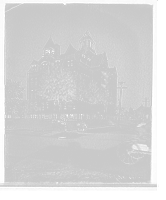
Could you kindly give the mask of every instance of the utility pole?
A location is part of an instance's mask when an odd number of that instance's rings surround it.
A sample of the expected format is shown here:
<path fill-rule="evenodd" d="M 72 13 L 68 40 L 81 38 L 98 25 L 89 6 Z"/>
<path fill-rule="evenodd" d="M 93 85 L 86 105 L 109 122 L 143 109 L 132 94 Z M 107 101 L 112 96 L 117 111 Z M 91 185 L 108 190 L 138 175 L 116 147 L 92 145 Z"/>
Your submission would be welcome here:
<path fill-rule="evenodd" d="M 145 102 L 145 110 L 143 116 L 145 120 L 145 117 L 147 113 L 146 109 L 147 107 L 147 102 L 149 102 L 148 98 L 145 98 L 145 101 L 142 102 Z"/>
<path fill-rule="evenodd" d="M 127 87 L 125 86 L 123 86 L 125 82 L 121 81 L 119 81 L 118 84 L 120 86 L 116 87 L 119 89 L 119 93 L 118 104 L 118 109 L 119 119 L 120 121 L 120 116 L 122 108 L 122 101 L 123 89 L 127 89 Z"/>
<path fill-rule="evenodd" d="M 145 97 L 143 102 L 145 107 L 149 107 L 148 106 L 149 101 L 147 97 Z"/>

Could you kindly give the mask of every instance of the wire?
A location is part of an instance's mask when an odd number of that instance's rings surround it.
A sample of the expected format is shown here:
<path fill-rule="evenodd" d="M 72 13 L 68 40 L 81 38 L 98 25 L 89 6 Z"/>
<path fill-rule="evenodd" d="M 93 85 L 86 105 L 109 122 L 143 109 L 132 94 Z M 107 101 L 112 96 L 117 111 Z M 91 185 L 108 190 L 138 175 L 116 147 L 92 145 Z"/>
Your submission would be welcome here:
<path fill-rule="evenodd" d="M 7 3 L 5 7 L 5 12 L 7 12 L 17 7 L 22 5 L 24 3 L 16 3 L 18 4 L 14 3 L 16 4 L 8 3 Z"/>

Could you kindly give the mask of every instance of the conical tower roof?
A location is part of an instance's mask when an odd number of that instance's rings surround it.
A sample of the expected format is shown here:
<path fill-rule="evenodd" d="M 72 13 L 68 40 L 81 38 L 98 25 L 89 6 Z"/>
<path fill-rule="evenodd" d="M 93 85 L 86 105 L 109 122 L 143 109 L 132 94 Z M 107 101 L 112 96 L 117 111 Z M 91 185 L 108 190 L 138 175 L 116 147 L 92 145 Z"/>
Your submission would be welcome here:
<path fill-rule="evenodd" d="M 93 41 L 92 37 L 89 31 L 86 31 L 84 35 L 83 36 L 80 41 L 83 41 L 88 39 L 92 41 Z"/>
<path fill-rule="evenodd" d="M 50 37 L 44 47 L 44 48 L 48 48 L 56 46 L 55 45 L 52 39 L 52 37 Z"/>

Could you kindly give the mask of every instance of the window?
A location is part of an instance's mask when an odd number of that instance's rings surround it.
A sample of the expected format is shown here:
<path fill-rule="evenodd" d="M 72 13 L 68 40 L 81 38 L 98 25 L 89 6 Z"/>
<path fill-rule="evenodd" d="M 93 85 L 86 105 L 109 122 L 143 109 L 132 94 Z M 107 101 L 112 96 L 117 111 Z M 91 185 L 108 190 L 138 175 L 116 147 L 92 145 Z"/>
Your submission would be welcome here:
<path fill-rule="evenodd" d="M 46 109 L 49 109 L 49 102 L 46 102 Z"/>
<path fill-rule="evenodd" d="M 48 114 L 45 114 L 45 119 L 48 119 Z"/>
<path fill-rule="evenodd" d="M 67 66 L 70 67 L 70 60 L 67 61 Z"/>
<path fill-rule="evenodd" d="M 70 114 L 70 119 L 73 119 L 73 114 Z"/>
<path fill-rule="evenodd" d="M 30 98 L 33 99 L 33 90 L 31 90 L 31 94 Z"/>
<path fill-rule="evenodd" d="M 73 60 L 70 61 L 71 64 L 69 65 L 73 66 Z"/>
<path fill-rule="evenodd" d="M 32 88 L 33 86 L 33 78 L 31 78 L 30 85 Z"/>
<path fill-rule="evenodd" d="M 68 63 L 69 68 L 71 66 L 73 66 L 73 60 L 69 60 Z"/>
<path fill-rule="evenodd" d="M 66 103 L 64 106 L 64 110 L 67 110 Z"/>
<path fill-rule="evenodd" d="M 68 119 L 68 114 L 65 114 L 65 118 Z"/>
<path fill-rule="evenodd" d="M 10 116 L 8 113 L 7 118 L 11 118 L 11 114 Z"/>
<path fill-rule="evenodd" d="M 29 104 L 31 105 L 31 110 L 33 110 L 33 103 Z"/>
<path fill-rule="evenodd" d="M 44 110 L 44 103 L 42 103 L 42 110 Z"/>
<path fill-rule="evenodd" d="M 35 78 L 35 86 L 37 86 L 37 82 L 38 84 L 37 79 L 37 78 Z"/>

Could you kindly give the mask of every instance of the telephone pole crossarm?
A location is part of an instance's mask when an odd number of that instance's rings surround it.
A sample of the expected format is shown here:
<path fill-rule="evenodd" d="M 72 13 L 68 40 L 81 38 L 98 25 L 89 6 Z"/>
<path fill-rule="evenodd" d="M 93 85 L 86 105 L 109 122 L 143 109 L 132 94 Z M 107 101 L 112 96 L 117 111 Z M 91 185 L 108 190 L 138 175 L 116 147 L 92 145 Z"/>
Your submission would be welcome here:
<path fill-rule="evenodd" d="M 118 119 L 118 125 L 119 127 L 119 123 L 120 111 L 121 107 L 122 93 L 122 89 L 126 88 L 125 89 L 128 87 L 124 87 L 121 85 L 124 85 L 122 84 L 126 82 L 119 82 L 120 86 L 121 87 L 116 87 L 119 88 L 120 88 L 120 95 L 119 106 Z"/>

